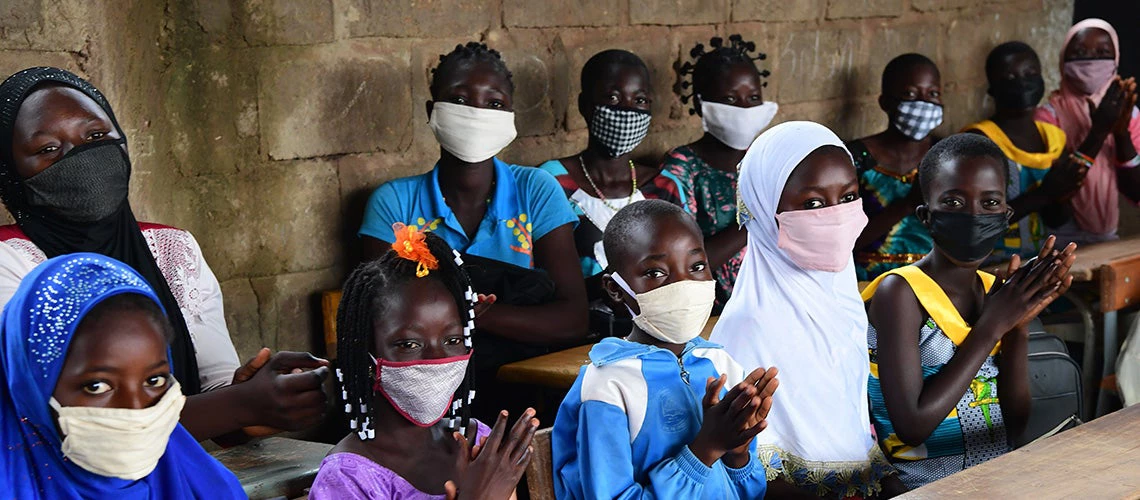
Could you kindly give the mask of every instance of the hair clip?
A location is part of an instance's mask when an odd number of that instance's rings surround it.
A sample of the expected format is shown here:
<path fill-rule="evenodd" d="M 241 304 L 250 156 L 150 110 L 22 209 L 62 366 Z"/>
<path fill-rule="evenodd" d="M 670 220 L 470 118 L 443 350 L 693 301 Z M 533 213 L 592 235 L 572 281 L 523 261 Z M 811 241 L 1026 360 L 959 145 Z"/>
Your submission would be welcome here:
<path fill-rule="evenodd" d="M 391 247 L 399 257 L 417 263 L 416 276 L 420 278 L 427 276 L 431 270 L 438 270 L 438 261 L 427 246 L 425 233 L 412 226 L 407 226 L 401 223 L 394 223 L 393 228 L 395 240 Z"/>

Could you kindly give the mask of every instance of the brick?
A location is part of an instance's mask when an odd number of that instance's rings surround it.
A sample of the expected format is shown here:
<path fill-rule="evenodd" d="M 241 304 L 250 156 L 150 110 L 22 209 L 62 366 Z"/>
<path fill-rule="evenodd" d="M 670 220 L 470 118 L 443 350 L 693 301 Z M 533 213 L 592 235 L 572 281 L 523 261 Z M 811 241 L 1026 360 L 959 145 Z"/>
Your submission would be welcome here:
<path fill-rule="evenodd" d="M 729 18 L 727 0 L 630 0 L 630 24 L 679 25 L 725 23 Z"/>
<path fill-rule="evenodd" d="M 0 31 L 7 30 L 24 29 L 38 25 L 42 19 L 41 0 L 6 0 L 0 4 Z"/>
<path fill-rule="evenodd" d="M 970 83 L 985 82 L 984 62 L 990 50 L 997 45 L 1015 37 L 1013 22 L 1016 15 L 989 14 L 964 18 L 957 18 L 948 23 L 946 30 L 947 47 L 943 75 L 943 82 Z"/>
<path fill-rule="evenodd" d="M 881 78 L 883 70 L 891 59 L 905 53 L 917 53 L 927 56 L 941 66 L 938 48 L 938 37 L 930 34 L 938 32 L 938 26 L 923 24 L 900 25 L 883 22 L 874 29 L 869 39 L 870 47 L 867 51 L 869 63 L 858 67 L 857 81 L 861 82 L 857 89 L 860 95 L 877 96 L 881 93 Z"/>
<path fill-rule="evenodd" d="M 340 241 L 346 242 L 347 247 L 343 253 L 351 258 L 358 256 L 359 249 L 356 234 L 361 225 L 366 204 L 373 191 L 382 184 L 393 179 L 421 174 L 432 169 L 433 161 L 414 161 L 403 155 L 373 154 L 345 155 L 337 159 L 340 204 L 341 208 L 341 231 L 339 235 Z"/>
<path fill-rule="evenodd" d="M 973 84 L 968 86 L 952 85 L 946 88 L 943 96 L 944 112 L 944 123 L 934 133 L 943 136 L 956 133 L 964 127 L 992 115 L 993 109 L 993 100 L 986 94 L 987 84 Z"/>
<path fill-rule="evenodd" d="M 795 31 L 782 35 L 783 40 L 778 52 L 779 69 L 772 77 L 779 82 L 776 99 L 782 104 L 842 97 L 853 90 L 854 76 L 857 65 L 861 34 L 858 29 L 836 29 Z"/>
<path fill-rule="evenodd" d="M 440 147 L 433 134 L 427 125 L 429 120 L 426 110 L 426 102 L 432 100 L 430 93 L 431 72 L 439 63 L 439 56 L 449 52 L 457 45 L 465 43 L 469 39 L 457 37 L 439 40 L 433 40 L 429 43 L 419 43 L 411 46 L 411 84 L 412 120 L 410 128 L 411 140 L 409 148 L 404 152 L 407 157 L 421 159 L 424 168 L 429 168 L 439 158 Z"/>
<path fill-rule="evenodd" d="M 504 24 L 509 27 L 545 27 L 610 26 L 622 24 L 626 2 L 619 0 L 581 0 L 572 2 L 558 1 L 503 0 Z"/>
<path fill-rule="evenodd" d="M 465 2 L 438 0 L 425 0 L 414 2 L 398 0 L 346 0 L 337 3 L 337 15 L 345 26 L 350 37 L 382 36 L 401 37 L 433 37 L 466 35 L 474 37 L 479 33 L 500 24 L 498 3 L 481 1 Z"/>
<path fill-rule="evenodd" d="M 114 8 L 111 4 L 104 4 L 92 2 L 70 2 L 35 0 L 3 0 L 0 4 L 0 49 L 23 49 L 57 51 L 87 52 L 90 40 L 100 38 L 105 34 L 103 26 L 91 21 L 102 18 L 104 14 L 103 9 Z"/>
<path fill-rule="evenodd" d="M 852 138 L 854 129 L 851 125 L 854 121 L 854 113 L 855 109 L 854 102 L 846 103 L 839 100 L 829 100 L 825 101 L 803 102 L 785 105 L 781 105 L 780 111 L 773 124 L 786 122 L 803 120 L 815 122 L 825 125 L 833 131 L 841 138 L 845 140 Z"/>
<path fill-rule="evenodd" d="M 798 0 L 792 1 L 770 0 L 731 0 L 731 21 L 793 22 L 798 21 L 812 21 L 818 19 L 823 10 L 824 0 Z"/>
<path fill-rule="evenodd" d="M 226 281 L 220 283 L 223 297 L 226 324 L 232 341 L 242 362 L 251 358 L 263 347 L 271 347 L 261 336 L 258 298 L 252 287 L 249 279 L 241 278 Z"/>
<path fill-rule="evenodd" d="M 547 135 L 555 132 L 558 122 L 553 106 L 555 99 L 553 81 L 555 69 L 555 58 L 552 51 L 553 35 L 547 31 L 529 30 L 519 30 L 511 31 L 495 30 L 488 33 L 485 42 L 490 46 L 499 50 L 512 73 L 515 86 L 513 97 L 513 103 L 516 116 L 516 126 L 519 137 Z"/>
<path fill-rule="evenodd" d="M 46 52 L 40 51 L 6 50 L 0 49 L 0 81 L 18 71 L 34 66 L 50 66 L 59 67 L 83 75 L 79 65 L 73 54 L 66 52 Z"/>
<path fill-rule="evenodd" d="M 299 45 L 328 42 L 333 40 L 333 17 L 331 0 L 306 0 L 301 2 L 289 0 L 254 0 L 239 3 L 241 11 L 246 39 L 253 45 Z"/>
<path fill-rule="evenodd" d="M 251 279 L 251 286 L 257 297 L 260 320 L 260 335 L 275 351 L 282 350 L 301 351 L 322 354 L 325 350 L 321 322 L 320 295 L 322 291 L 341 288 L 344 276 L 344 271 L 333 268 L 300 273 L 295 273 Z"/>
<path fill-rule="evenodd" d="M 289 159 L 374 151 L 400 151 L 409 143 L 412 112 L 410 97 L 408 52 L 390 44 L 378 45 L 347 43 L 337 47 L 309 50 L 292 57 L 284 53 L 262 66 L 258 81 L 260 85 L 258 95 L 262 150 L 274 159 Z"/>
<path fill-rule="evenodd" d="M 194 0 L 192 4 L 196 23 L 205 33 L 223 35 L 232 28 L 234 19 L 231 2 L 223 0 Z"/>
<path fill-rule="evenodd" d="M 562 133 L 557 135 L 524 137 L 518 138 L 500 154 L 499 158 L 506 162 L 519 165 L 536 166 L 548 160 L 566 157 L 577 154 L 585 148 L 588 140 L 588 133 L 584 128 L 575 131 Z"/>
<path fill-rule="evenodd" d="M 826 16 L 829 19 L 854 18 L 877 17 L 895 17 L 900 15 L 904 12 L 903 0 L 829 0 Z"/>
<path fill-rule="evenodd" d="M 985 3 L 985 0 L 911 0 L 911 8 L 925 12 L 941 10 L 951 10 L 963 8 Z"/>

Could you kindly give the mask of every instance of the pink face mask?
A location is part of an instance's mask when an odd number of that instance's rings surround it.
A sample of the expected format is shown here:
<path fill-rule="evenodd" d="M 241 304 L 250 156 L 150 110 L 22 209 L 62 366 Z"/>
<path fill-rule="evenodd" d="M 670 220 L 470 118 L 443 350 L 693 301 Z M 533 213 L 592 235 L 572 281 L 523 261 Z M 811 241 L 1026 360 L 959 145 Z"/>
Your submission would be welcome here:
<path fill-rule="evenodd" d="M 837 272 L 844 270 L 852 260 L 852 253 L 855 242 L 868 220 L 862 208 L 862 203 L 855 201 L 820 209 L 788 211 L 776 215 L 778 226 L 778 247 L 786 252 L 791 260 L 804 269 Z"/>
<path fill-rule="evenodd" d="M 1088 60 L 1077 60 L 1065 62 L 1063 66 L 1063 79 L 1076 90 L 1088 95 L 1093 95 L 1105 88 L 1116 73 L 1117 69 L 1116 62 L 1112 59 L 1092 59 Z"/>

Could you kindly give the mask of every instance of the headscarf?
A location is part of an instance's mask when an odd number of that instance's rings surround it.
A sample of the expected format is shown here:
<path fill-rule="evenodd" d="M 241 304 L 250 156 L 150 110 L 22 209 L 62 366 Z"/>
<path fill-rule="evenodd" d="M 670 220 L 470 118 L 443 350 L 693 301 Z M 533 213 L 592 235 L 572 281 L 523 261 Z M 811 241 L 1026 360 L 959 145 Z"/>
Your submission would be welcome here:
<path fill-rule="evenodd" d="M 74 252 L 95 252 L 124 262 L 139 272 L 153 288 L 165 310 L 177 313 L 169 315 L 175 334 L 171 344 L 175 376 L 188 396 L 200 392 L 199 373 L 192 340 L 178 304 L 152 254 L 127 201 L 110 216 L 95 222 L 75 222 L 28 203 L 22 179 L 14 169 L 12 153 L 15 122 L 22 103 L 37 86 L 44 83 L 56 83 L 78 90 L 90 98 L 103 109 L 125 142 L 126 137 L 106 99 L 101 92 L 85 80 L 65 70 L 47 67 L 28 68 L 12 75 L 0 85 L 0 197 L 22 231 L 49 258 Z"/>
<path fill-rule="evenodd" d="M 61 440 L 49 404 L 76 328 L 84 316 L 105 299 L 126 293 L 142 295 L 161 305 L 158 298 L 142 276 L 122 263 L 98 254 L 77 253 L 51 259 L 40 265 L 25 277 L 0 316 L 0 362 L 4 379 L 0 386 L 0 487 L 4 497 L 22 499 L 93 498 L 137 499 L 216 498 L 244 498 L 240 485 L 232 473 L 207 454 L 180 424 L 176 427 L 155 470 L 145 478 L 135 481 L 100 476 L 83 469 L 63 457 Z"/>
<path fill-rule="evenodd" d="M 739 212 L 747 232 L 748 248 L 733 293 L 711 335 L 711 340 L 721 344 L 746 369 L 776 366 L 780 371 L 781 386 L 775 393 L 767 428 L 757 436 L 758 449 L 770 444 L 780 450 L 787 465 L 788 454 L 813 462 L 852 462 L 849 467 L 865 465 L 875 444 L 871 436 L 867 394 L 869 367 L 867 347 L 867 321 L 852 263 L 838 273 L 802 269 L 777 245 L 778 229 L 775 216 L 783 188 L 795 168 L 812 152 L 826 145 L 846 149 L 842 141 L 829 129 L 813 122 L 795 121 L 778 125 L 761 134 L 748 150 L 741 164 L 738 184 Z"/>
<path fill-rule="evenodd" d="M 1094 160 L 1094 165 L 1088 171 L 1084 185 L 1071 200 L 1074 218 L 1081 229 L 1088 232 L 1098 234 L 1114 233 L 1118 225 L 1119 214 L 1116 169 L 1117 162 L 1114 138 L 1110 133 Z M 1051 93 L 1048 103 L 1053 107 L 1059 127 L 1066 133 L 1068 148 L 1075 151 L 1087 137 L 1092 125 L 1088 104 L 1089 98 L 1098 106 L 1112 81 L 1092 95 L 1085 95 L 1064 78 L 1065 53 L 1067 48 L 1077 34 L 1083 30 L 1091 28 L 1102 29 L 1108 33 L 1114 46 L 1116 64 L 1119 65 L 1120 49 L 1117 33 L 1109 23 L 1100 19 L 1086 19 L 1076 24 L 1068 31 L 1061 49 L 1060 60 L 1061 88 Z"/>

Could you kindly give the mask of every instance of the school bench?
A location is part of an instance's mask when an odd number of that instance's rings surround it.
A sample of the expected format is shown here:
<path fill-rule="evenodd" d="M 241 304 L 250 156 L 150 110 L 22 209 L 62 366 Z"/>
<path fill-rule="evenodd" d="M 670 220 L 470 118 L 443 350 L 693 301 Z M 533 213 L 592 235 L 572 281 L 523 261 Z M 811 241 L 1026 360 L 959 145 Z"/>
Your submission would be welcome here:
<path fill-rule="evenodd" d="M 237 446 L 212 452 L 210 454 L 236 475 L 246 494 L 253 500 L 282 497 L 296 498 L 305 496 L 315 478 L 321 462 L 333 445 L 278 437 L 268 437 Z"/>

